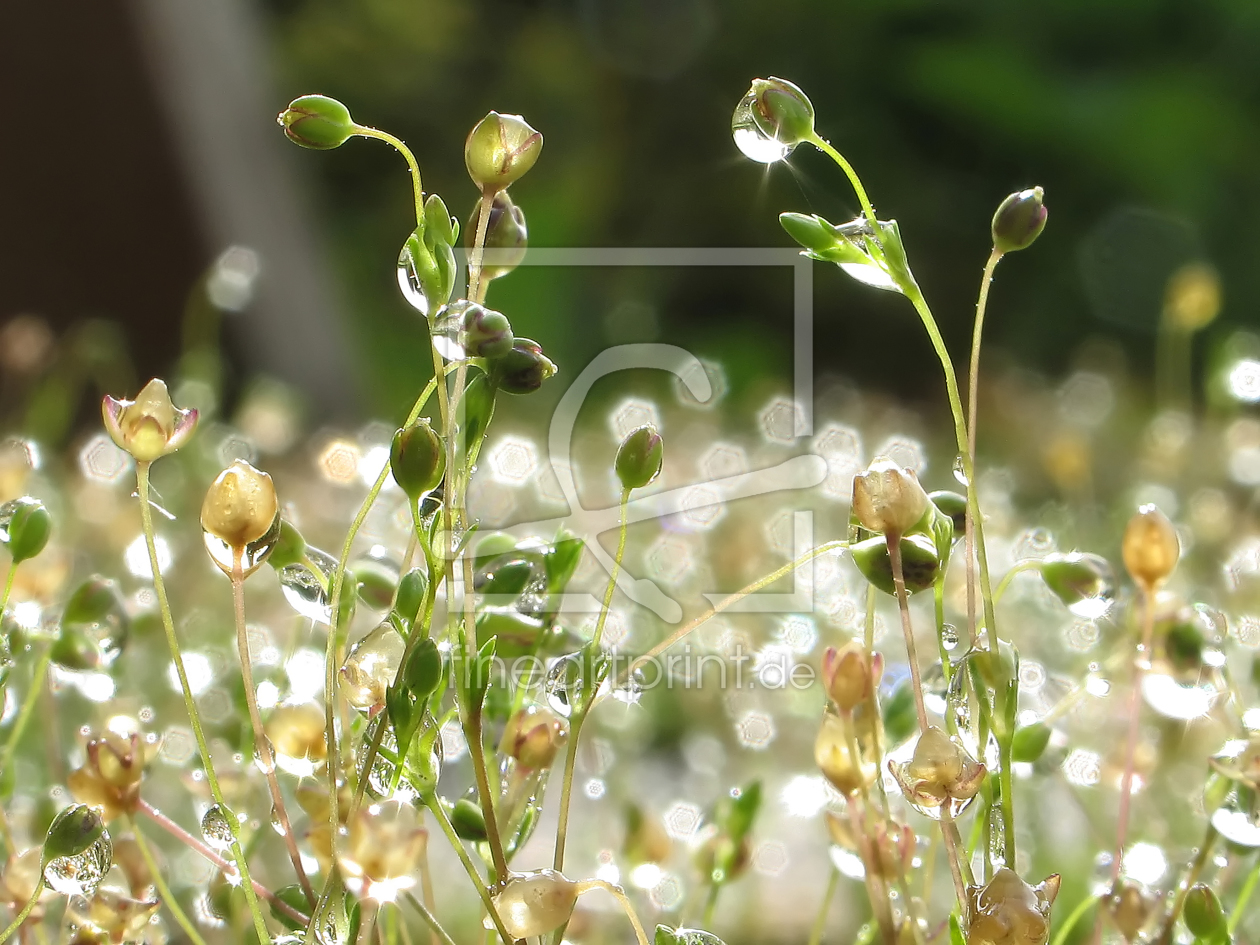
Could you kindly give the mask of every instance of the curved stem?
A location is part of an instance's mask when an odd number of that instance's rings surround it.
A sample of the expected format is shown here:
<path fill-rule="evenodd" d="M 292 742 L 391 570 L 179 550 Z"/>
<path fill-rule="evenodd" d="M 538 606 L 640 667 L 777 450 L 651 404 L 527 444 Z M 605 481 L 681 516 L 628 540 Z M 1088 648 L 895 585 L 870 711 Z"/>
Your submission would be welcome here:
<path fill-rule="evenodd" d="M 174 917 L 180 927 L 195 945 L 206 945 L 205 941 L 179 904 L 166 882 L 143 834 L 133 818 L 128 817 L 127 822 L 133 834 L 138 849 L 148 869 L 160 899 Z"/>
<path fill-rule="evenodd" d="M 1134 664 L 1134 674 L 1129 706 L 1129 723 L 1126 743 L 1125 766 L 1121 781 L 1115 850 L 1112 867 L 1112 883 L 1118 881 L 1122 873 L 1124 847 L 1127 837 L 1131 807 L 1132 783 L 1135 771 L 1141 703 L 1141 688 L 1146 669 L 1149 664 L 1153 639 L 1155 603 L 1153 588 L 1144 587 L 1142 597 L 1143 604 L 1142 621 L 1142 640 Z"/>
<path fill-rule="evenodd" d="M 469 297 L 476 302 L 483 302 L 490 280 L 482 280 L 483 270 L 484 246 L 491 210 L 497 192 L 487 187 L 482 193 L 477 228 L 472 253 L 469 262 Z"/>
<path fill-rule="evenodd" d="M 154 588 L 164 631 L 200 756 L 213 799 L 225 812 L 230 809 L 222 793 L 215 771 L 199 713 L 188 679 L 158 559 L 149 496 L 149 462 L 136 462 L 137 493 Z M 237 824 L 229 817 L 233 837 L 232 850 L 236 867 L 242 878 L 246 897 L 257 933 L 261 941 L 269 941 L 265 921 L 254 888 L 246 857 L 240 844 Z"/>
<path fill-rule="evenodd" d="M 455 945 L 454 941 L 442 926 L 430 910 L 418 899 L 408 891 L 405 895 L 406 900 L 415 908 L 434 936 L 446 945 Z"/>
<path fill-rule="evenodd" d="M 243 559 L 244 547 L 233 549 L 233 561 L 231 579 L 237 645 L 247 706 L 252 726 L 256 750 L 268 784 L 275 815 L 278 819 L 288 853 L 303 891 L 312 907 L 317 901 L 302 862 L 278 780 L 274 753 L 263 725 L 257 702 L 245 619 Z"/>
<path fill-rule="evenodd" d="M 974 470 L 976 460 L 979 366 L 983 327 L 989 291 L 996 265 L 1002 257 L 1002 252 L 994 247 L 986 264 L 978 297 L 974 322 L 969 372 L 967 428 L 968 436 L 968 457 Z M 974 644 L 977 635 L 975 596 L 975 535 L 971 504 L 967 504 L 965 519 L 967 589 L 967 602 L 970 637 Z M 968 492 L 972 488 L 969 481 Z"/>
<path fill-rule="evenodd" d="M 558 822 L 553 859 L 553 868 L 558 871 L 563 869 L 564 855 L 568 829 L 570 807 L 576 760 L 581 731 L 590 706 L 584 706 L 573 718 L 569 749 L 567 755 L 563 777 Z M 623 489 L 620 499 L 620 517 L 618 544 L 591 643 L 592 652 L 598 650 L 615 591 L 616 583 L 625 551 L 627 534 L 627 512 L 630 489 Z"/>
<path fill-rule="evenodd" d="M 1258 857 L 1254 866 L 1248 875 L 1243 887 L 1240 891 L 1233 908 L 1228 919 L 1227 930 L 1232 935 L 1243 917 L 1247 915 L 1246 908 L 1255 889 L 1260 880 L 1260 857 Z"/>
<path fill-rule="evenodd" d="M 886 539 L 889 552 L 893 579 L 905 641 L 918 722 L 920 732 L 926 731 L 929 725 L 924 701 L 922 683 L 908 602 L 908 597 L 905 585 L 900 548 L 900 536 L 888 535 Z"/>
<path fill-rule="evenodd" d="M 402 155 L 408 164 L 412 179 L 417 225 L 422 225 L 424 221 L 424 195 L 420 168 L 412 152 L 402 140 L 388 133 L 375 128 L 355 125 L 355 133 L 361 136 L 382 141 L 390 145 Z"/>
<path fill-rule="evenodd" d="M 18 745 L 32 715 L 40 694 L 43 689 L 44 681 L 51 659 L 51 644 L 45 647 L 32 673 L 30 688 L 26 695 L 0 757 L 0 773 L 8 772 Z"/>
<path fill-rule="evenodd" d="M 225 873 L 230 873 L 235 869 L 234 865 L 202 841 L 184 829 L 160 811 L 141 799 L 137 805 L 136 810 L 150 818 L 156 824 L 194 851 L 198 853 Z M 261 884 L 251 879 L 249 880 L 253 892 L 271 903 L 274 907 L 302 925 L 308 924 L 310 919 L 290 906 Z"/>
<path fill-rule="evenodd" d="M 24 923 L 36 906 L 43 891 L 43 883 L 38 883 L 31 898 L 6 929 L 0 933 L 0 943 L 7 941 Z"/>
<path fill-rule="evenodd" d="M 478 893 L 489 915 L 505 945 L 513 945 L 513 939 L 504 926 L 485 883 L 481 877 L 450 822 L 435 794 L 429 794 L 424 802 L 429 809 L 460 860 Z"/>
<path fill-rule="evenodd" d="M 622 888 L 602 880 L 589 880 L 578 884 L 578 896 L 588 890 L 598 888 L 610 893 L 618 902 L 626 914 L 634 930 L 639 945 L 650 945 L 645 932 L 629 899 Z"/>
<path fill-rule="evenodd" d="M 863 212 L 874 234 L 878 235 L 880 231 L 874 209 L 859 178 L 851 164 L 829 143 L 815 133 L 812 138 L 806 139 L 817 148 L 827 154 L 842 170 L 850 182 L 861 204 Z"/>
<path fill-rule="evenodd" d="M 1154 939 L 1162 945 L 1172 942 L 1174 926 L 1181 913 L 1190 890 L 1196 882 L 1211 853 L 1219 834 L 1209 822 L 1204 840 L 1190 865 L 1186 875 L 1180 884 L 1174 901 L 1161 926 L 1159 935 Z M 1241 907 L 1235 911 L 1242 912 Z"/>
<path fill-rule="evenodd" d="M 5 583 L 2 595 L 0 595 L 0 616 L 2 616 L 7 606 L 12 591 L 19 562 L 13 559 L 8 569 Z"/>

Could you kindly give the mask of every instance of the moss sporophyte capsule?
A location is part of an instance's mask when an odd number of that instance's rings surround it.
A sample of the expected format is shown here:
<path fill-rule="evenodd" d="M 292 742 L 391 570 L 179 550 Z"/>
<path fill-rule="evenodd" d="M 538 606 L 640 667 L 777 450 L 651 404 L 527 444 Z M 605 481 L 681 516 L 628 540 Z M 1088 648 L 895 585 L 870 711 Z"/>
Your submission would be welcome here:
<path fill-rule="evenodd" d="M 468 172 L 472 180 L 485 191 L 495 192 L 505 189 L 529 171 L 537 160 L 543 146 L 543 137 L 519 115 L 505 115 L 492 111 L 470 131 L 465 146 L 465 159 Z"/>
<path fill-rule="evenodd" d="M 651 483 L 660 473 L 663 463 L 663 441 L 655 427 L 649 424 L 636 429 L 624 438 L 618 450 L 615 461 L 615 471 L 624 489 L 629 490 L 641 488 Z"/>
<path fill-rule="evenodd" d="M 390 454 L 391 474 L 405 494 L 414 499 L 434 489 L 442 479 L 446 463 L 444 446 L 439 435 L 424 417 L 411 425 L 396 432 L 392 440 Z"/>
<path fill-rule="evenodd" d="M 218 475 L 207 491 L 201 510 L 201 522 L 208 550 L 216 564 L 230 576 L 238 565 L 246 577 L 261 565 L 279 540 L 280 526 L 278 499 L 271 476 L 238 459 Z"/>
<path fill-rule="evenodd" d="M 1045 227 L 1048 211 L 1044 204 L 1044 191 L 1040 186 L 1010 194 L 999 206 L 993 217 L 991 226 L 993 245 L 998 252 L 1005 253 L 1024 249 L 1032 245 Z"/>
<path fill-rule="evenodd" d="M 287 137 L 296 144 L 307 148 L 325 150 L 338 147 L 356 133 L 356 126 L 347 107 L 337 100 L 321 95 L 306 95 L 296 99 L 276 118 Z"/>

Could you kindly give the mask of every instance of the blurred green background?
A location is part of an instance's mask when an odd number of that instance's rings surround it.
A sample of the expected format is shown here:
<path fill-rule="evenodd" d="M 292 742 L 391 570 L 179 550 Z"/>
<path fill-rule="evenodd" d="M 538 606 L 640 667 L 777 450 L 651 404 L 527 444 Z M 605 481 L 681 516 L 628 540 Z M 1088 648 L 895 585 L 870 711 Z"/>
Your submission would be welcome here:
<path fill-rule="evenodd" d="M 1250 2 L 918 2 L 712 3 L 705 0 L 585 0 L 546 2 L 268 0 L 281 97 L 319 90 L 349 102 L 358 120 L 390 129 L 416 146 L 430 187 L 465 219 L 476 196 L 461 164 L 461 135 L 488 109 L 522 113 L 547 136 L 543 160 L 514 190 L 537 246 L 789 246 L 775 219 L 781 209 L 817 212 L 837 221 L 857 213 L 856 201 L 837 169 L 807 147 L 769 171 L 740 158 L 729 137 L 729 113 L 753 76 L 775 74 L 800 83 L 816 105 L 819 129 L 855 163 L 882 216 L 898 218 L 919 277 L 956 352 L 964 352 L 992 211 L 1004 194 L 1036 183 L 1046 187 L 1051 224 L 1034 250 L 1004 262 L 994 290 L 990 340 L 1023 363 L 1057 374 L 1084 337 L 1099 332 L 1120 336 L 1138 373 L 1148 370 L 1164 284 L 1177 263 L 1201 255 L 1221 270 L 1227 304 L 1216 327 L 1252 321 L 1260 287 L 1260 204 L 1253 178 L 1260 163 L 1260 6 Z M 724 271 L 598 272 L 532 269 L 497 284 L 490 298 L 563 366 L 584 364 L 603 344 L 662 339 L 724 362 L 737 394 L 762 374 L 787 375 L 791 308 L 785 276 Z M 319 213 L 331 230 L 366 389 L 378 408 L 402 404 L 426 372 L 419 326 L 407 317 L 392 280 L 393 255 L 410 227 L 406 178 L 396 157 L 382 147 L 362 143 L 331 154 L 300 155 Z M 819 371 L 846 374 L 863 385 L 939 400 L 938 377 L 921 330 L 905 302 L 858 286 L 829 266 L 816 272 L 816 354 Z"/>
<path fill-rule="evenodd" d="M 1149 374 L 1167 276 L 1186 260 L 1205 259 L 1220 271 L 1225 307 L 1198 348 L 1256 317 L 1260 240 L 1260 6 L 1250 0 L 1070 0 L 1013 4 L 1002 0 L 762 3 L 706 0 L 516 0 L 228 0 L 202 10 L 228 10 L 253 38 L 208 29 L 174 52 L 154 21 L 198 6 L 184 2 L 94 6 L 51 0 L 40 5 L 0 4 L 0 78 L 15 109 L 0 159 L 0 319 L 33 311 L 59 331 L 91 314 L 122 323 L 138 376 L 169 370 L 180 346 L 178 322 L 187 290 L 230 241 L 210 218 L 224 191 L 197 189 L 208 171 L 231 164 L 205 145 L 228 148 L 244 181 L 257 155 L 231 152 L 241 128 L 268 138 L 299 205 L 297 232 L 319 244 L 319 284 L 306 287 L 333 315 L 266 334 L 262 315 L 229 326 L 228 397 L 300 335 L 331 337 L 337 366 L 295 353 L 280 374 L 313 397 L 312 418 L 399 414 L 429 370 L 421 326 L 395 289 L 394 259 L 413 223 L 402 161 L 378 142 L 356 141 L 332 153 L 299 152 L 262 127 L 291 97 L 316 90 L 345 100 L 358 120 L 392 130 L 416 147 L 430 188 L 466 219 L 476 195 L 462 168 L 462 138 L 487 109 L 523 113 L 547 137 L 543 160 L 514 190 L 537 246 L 789 246 L 775 219 L 781 210 L 814 211 L 839 221 L 858 209 L 845 180 L 822 155 L 804 149 L 769 170 L 740 158 L 729 135 L 730 112 L 754 76 L 781 75 L 802 85 L 817 106 L 818 126 L 857 166 L 882 216 L 899 219 L 916 272 L 961 362 L 994 207 L 1012 189 L 1045 186 L 1051 223 L 1036 247 L 1001 264 L 989 322 L 990 366 L 1010 360 L 1057 376 L 1083 340 L 1102 333 L 1120 341 L 1136 374 Z M 790 376 L 790 283 L 786 271 L 527 268 L 494 286 L 490 299 L 563 367 L 558 391 L 604 345 L 629 341 L 670 341 L 725 364 L 736 403 L 759 410 L 769 389 L 786 392 Z M 940 407 L 939 377 L 917 321 L 904 301 L 854 284 L 831 266 L 815 266 L 817 371 Z M 154 63 L 165 55 L 211 75 L 211 97 L 196 98 Z M 294 294 L 309 277 L 263 255 L 263 277 L 275 297 Z M 228 95 L 247 73 L 253 98 Z"/>

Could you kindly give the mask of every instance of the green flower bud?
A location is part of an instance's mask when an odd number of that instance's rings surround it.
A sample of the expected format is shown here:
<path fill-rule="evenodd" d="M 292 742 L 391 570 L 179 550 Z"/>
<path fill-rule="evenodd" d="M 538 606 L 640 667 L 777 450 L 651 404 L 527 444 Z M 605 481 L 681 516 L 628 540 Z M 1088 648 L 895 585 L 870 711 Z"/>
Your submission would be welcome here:
<path fill-rule="evenodd" d="M 758 126 L 764 134 L 788 145 L 794 145 L 814 137 L 815 112 L 811 102 L 801 89 L 789 81 L 775 77 L 754 80 L 750 92 L 754 94 L 753 116 Z"/>
<path fill-rule="evenodd" d="M 92 669 L 111 663 L 120 653 L 128 638 L 131 622 L 123 596 L 114 581 L 95 575 L 83 582 L 71 595 L 64 608 L 57 638 L 52 645 L 51 658 L 62 666 L 78 670 Z"/>
<path fill-rule="evenodd" d="M 836 245 L 837 239 L 833 226 L 827 221 L 817 215 L 808 215 L 792 212 L 785 212 L 780 214 L 779 220 L 782 227 L 788 235 L 804 248 L 812 253 L 821 254 L 831 249 Z"/>
<path fill-rule="evenodd" d="M 508 274 L 520 264 L 524 257 L 528 244 L 528 234 L 525 216 L 519 207 L 515 205 L 506 191 L 501 191 L 494 196 L 488 218 L 484 246 L 488 255 L 483 263 L 481 275 L 483 280 L 495 279 Z M 471 256 L 478 224 L 481 204 L 479 200 L 474 209 L 464 233 L 466 246 Z"/>
<path fill-rule="evenodd" d="M 917 533 L 900 538 L 900 548 L 904 581 L 907 593 L 912 594 L 932 587 L 940 575 L 944 563 L 931 536 L 923 533 Z M 876 536 L 850 546 L 850 553 L 859 572 L 876 588 L 890 595 L 895 595 L 895 585 L 892 575 L 891 559 L 888 552 L 887 541 L 883 536 Z"/>
<path fill-rule="evenodd" d="M 467 169 L 472 181 L 485 191 L 498 192 L 508 187 L 531 169 L 540 154 L 543 143 L 542 135 L 530 126 L 521 116 L 500 114 L 492 111 L 470 131 L 465 147 L 465 160 Z"/>
<path fill-rule="evenodd" d="M 45 864 L 54 859 L 76 857 L 84 853 L 103 837 L 109 839 L 101 816 L 95 808 L 85 805 L 72 805 L 60 811 L 49 827 L 43 846 L 43 855 Z"/>
<path fill-rule="evenodd" d="M 615 461 L 615 472 L 625 491 L 644 487 L 653 481 L 660 473 L 663 463 L 663 440 L 653 425 L 649 424 L 637 428 L 624 438 L 618 450 Z"/>
<path fill-rule="evenodd" d="M 337 148 L 356 133 L 357 127 L 345 105 L 334 99 L 320 95 L 306 95 L 293 100 L 286 109 L 278 115 L 277 121 L 291 141 L 305 148 L 325 150 Z"/>
<path fill-rule="evenodd" d="M 1227 922 L 1219 899 L 1210 887 L 1201 883 L 1193 886 L 1187 893 L 1183 908 L 1184 919 L 1187 927 L 1196 938 L 1209 942 L 1226 940 L 1227 932 Z"/>
<path fill-rule="evenodd" d="M 473 842 L 484 842 L 488 837 L 484 813 L 478 804 L 467 798 L 461 798 L 454 805 L 450 813 L 450 820 L 455 832 L 461 839 Z"/>
<path fill-rule="evenodd" d="M 526 338 L 516 337 L 512 350 L 492 364 L 491 380 L 498 389 L 510 394 L 521 395 L 531 393 L 539 389 L 545 381 L 555 375 L 557 368 L 544 354 L 538 343 Z"/>
<path fill-rule="evenodd" d="M 1088 553 L 1073 552 L 1065 554 L 1051 554 L 1038 563 L 1038 569 L 1048 588 L 1067 606 L 1075 612 L 1091 601 L 1103 601 L 1109 603 L 1114 583 L 1114 577 L 1110 564 L 1100 556 Z M 1082 616 L 1092 616 L 1088 612 Z"/>
<path fill-rule="evenodd" d="M 277 570 L 290 565 L 301 563 L 306 551 L 306 543 L 303 537 L 294 525 L 285 519 L 281 520 L 279 537 L 268 560 L 269 564 Z"/>
<path fill-rule="evenodd" d="M 549 550 L 544 553 L 544 561 L 547 577 L 547 591 L 553 594 L 563 592 L 578 566 L 584 547 L 582 539 L 562 529 Z"/>
<path fill-rule="evenodd" d="M 951 491 L 936 491 L 929 494 L 928 498 L 935 505 L 938 510 L 952 521 L 955 534 L 961 534 L 965 531 L 966 509 L 966 497 Z"/>
<path fill-rule="evenodd" d="M 51 532 L 51 515 L 39 500 L 29 496 L 25 496 L 0 505 L 0 543 L 6 546 L 14 563 L 25 561 L 38 555 L 45 548 Z"/>
<path fill-rule="evenodd" d="M 1048 746 L 1052 732 L 1050 726 L 1043 722 L 1035 722 L 1017 729 L 1012 738 L 1012 759 L 1017 762 L 1031 763 L 1037 761 Z"/>
<path fill-rule="evenodd" d="M 394 599 L 398 576 L 385 562 L 372 558 L 366 558 L 355 563 L 352 567 L 354 581 L 358 586 L 358 596 L 373 610 L 384 611 L 389 609 Z"/>
<path fill-rule="evenodd" d="M 418 617 L 426 595 L 428 586 L 428 578 L 423 569 L 416 568 L 409 571 L 400 580 L 395 602 L 395 610 L 410 626 Z"/>
<path fill-rule="evenodd" d="M 492 359 L 501 358 L 511 351 L 515 339 L 508 319 L 501 313 L 474 302 L 462 300 L 448 306 L 447 315 L 461 318 L 465 350 L 468 356 Z"/>
<path fill-rule="evenodd" d="M 432 428 L 427 419 L 421 418 L 410 426 L 397 431 L 392 441 L 390 457 L 392 475 L 398 484 L 408 496 L 414 500 L 433 489 L 442 479 L 445 469 L 445 453 L 440 436 Z"/>
<path fill-rule="evenodd" d="M 1040 186 L 1008 195 L 999 206 L 992 220 L 993 247 L 1003 253 L 1025 249 L 1035 241 L 1045 227 L 1048 211 L 1043 202 L 1044 192 Z"/>

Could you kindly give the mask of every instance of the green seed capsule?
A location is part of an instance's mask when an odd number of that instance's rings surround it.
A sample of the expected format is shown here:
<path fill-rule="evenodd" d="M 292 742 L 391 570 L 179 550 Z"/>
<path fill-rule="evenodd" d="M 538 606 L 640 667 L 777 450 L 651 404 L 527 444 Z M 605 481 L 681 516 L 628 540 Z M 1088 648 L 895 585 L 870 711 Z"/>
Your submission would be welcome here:
<path fill-rule="evenodd" d="M 749 94 L 753 96 L 751 110 L 754 121 L 764 135 L 786 145 L 794 145 L 814 137 L 815 110 L 805 93 L 796 85 L 786 80 L 775 77 L 754 80 Z"/>
<path fill-rule="evenodd" d="M 0 505 L 0 542 L 7 547 L 15 563 L 25 561 L 38 555 L 47 544 L 51 531 L 51 515 L 39 500 L 29 496 L 25 496 Z"/>
<path fill-rule="evenodd" d="M 472 842 L 484 842 L 488 837 L 485 818 L 480 806 L 467 798 L 461 798 L 454 805 L 450 814 L 451 824 L 457 836 L 464 840 Z"/>
<path fill-rule="evenodd" d="M 334 99 L 320 95 L 307 95 L 295 99 L 276 119 L 290 140 L 305 148 L 326 150 L 338 147 L 355 134 L 356 126 L 346 106 Z"/>
<path fill-rule="evenodd" d="M 301 563 L 306 551 L 306 543 L 303 537 L 294 525 L 283 518 L 280 525 L 279 537 L 267 562 L 277 571 L 286 566 Z"/>
<path fill-rule="evenodd" d="M 464 342 L 465 350 L 469 356 L 491 359 L 503 357 L 512 350 L 514 338 L 509 320 L 501 313 L 476 303 L 467 302 L 451 305 L 452 310 L 457 305 L 464 305 L 463 322 Z"/>
<path fill-rule="evenodd" d="M 544 355 L 540 344 L 529 339 L 517 337 L 510 352 L 493 362 L 491 379 L 497 388 L 507 393 L 519 395 L 531 393 L 539 389 L 545 381 L 555 375 L 557 366 Z"/>
<path fill-rule="evenodd" d="M 49 828 L 43 846 L 43 854 L 46 861 L 66 857 L 76 857 L 88 850 L 103 836 L 107 836 L 102 818 L 95 808 L 85 805 L 73 805 L 62 810 L 53 821 Z"/>
<path fill-rule="evenodd" d="M 615 461 L 615 471 L 624 489 L 628 491 L 649 485 L 659 475 L 663 464 L 663 440 L 653 425 L 649 424 L 636 429 L 626 436 L 619 447 Z"/>
<path fill-rule="evenodd" d="M 540 154 L 543 143 L 542 135 L 530 126 L 521 116 L 500 114 L 492 111 L 473 128 L 466 141 L 465 150 L 466 167 L 471 178 L 481 189 L 497 192 L 508 187 L 531 169 Z"/>
<path fill-rule="evenodd" d="M 1209 942 L 1217 942 L 1224 941 L 1227 934 L 1227 922 L 1219 899 L 1210 887 L 1200 883 L 1195 885 L 1188 891 L 1184 904 L 1183 913 L 1187 928 L 1199 939 Z"/>
<path fill-rule="evenodd" d="M 1012 738 L 1012 759 L 1017 762 L 1032 763 L 1039 759 L 1048 745 L 1052 732 L 1051 728 L 1043 722 L 1035 722 L 1017 729 Z"/>
<path fill-rule="evenodd" d="M 430 491 L 441 481 L 445 468 L 445 453 L 440 436 L 432 428 L 427 419 L 422 418 L 410 426 L 396 432 L 392 442 L 390 458 L 392 475 L 400 487 L 413 500 Z"/>
<path fill-rule="evenodd" d="M 992 234 L 994 248 L 1003 253 L 1025 249 L 1035 241 L 1045 227 L 1048 212 L 1043 202 L 1044 192 L 1040 186 L 1008 195 L 1000 205 L 992 219 Z"/>

